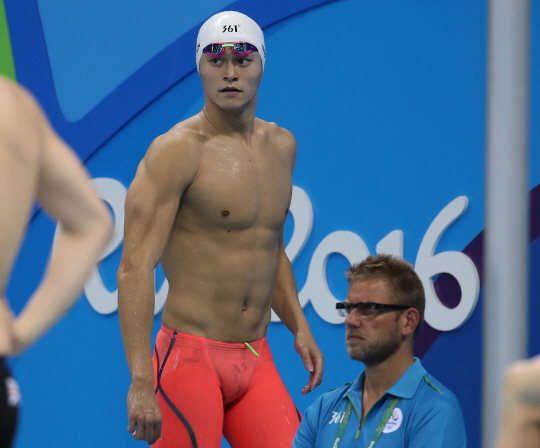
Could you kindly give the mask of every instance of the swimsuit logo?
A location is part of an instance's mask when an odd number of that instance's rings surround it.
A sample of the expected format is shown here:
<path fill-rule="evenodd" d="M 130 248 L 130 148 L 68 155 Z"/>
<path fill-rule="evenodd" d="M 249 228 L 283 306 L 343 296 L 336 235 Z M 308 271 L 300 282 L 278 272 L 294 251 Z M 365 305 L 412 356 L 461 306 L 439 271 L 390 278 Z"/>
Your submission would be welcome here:
<path fill-rule="evenodd" d="M 16 407 L 20 403 L 21 399 L 21 395 L 19 387 L 17 383 L 13 377 L 9 377 L 5 379 L 6 390 L 7 392 L 7 399 L 8 405 L 12 407 Z"/>
<path fill-rule="evenodd" d="M 402 422 L 403 418 L 402 412 L 400 408 L 395 408 L 393 413 L 392 415 L 389 419 L 383 431 L 383 433 L 390 433 L 396 431 L 400 426 Z"/>
<path fill-rule="evenodd" d="M 332 412 L 333 414 L 329 424 L 336 423 L 341 423 L 341 422 L 343 419 L 345 413 L 343 412 Z"/>
<path fill-rule="evenodd" d="M 238 32 L 238 28 L 242 25 L 239 24 L 237 25 L 223 25 L 223 29 L 222 33 L 231 32 Z"/>

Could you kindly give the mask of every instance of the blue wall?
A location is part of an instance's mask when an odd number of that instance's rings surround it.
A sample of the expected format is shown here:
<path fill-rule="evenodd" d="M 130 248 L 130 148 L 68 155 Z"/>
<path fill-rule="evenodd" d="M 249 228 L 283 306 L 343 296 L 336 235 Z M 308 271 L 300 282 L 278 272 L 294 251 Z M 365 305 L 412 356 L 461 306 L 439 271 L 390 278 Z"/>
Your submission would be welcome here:
<path fill-rule="evenodd" d="M 457 197 L 468 197 L 468 208 L 442 233 L 434 252 L 458 251 L 480 275 L 477 286 L 481 286 L 484 177 L 486 2 L 459 0 L 449 2 L 381 0 L 301 1 L 207 0 L 189 3 L 167 0 L 161 2 L 4 0 L 18 79 L 38 96 L 56 129 L 82 157 L 93 178 L 113 179 L 128 188 L 139 162 L 153 138 L 201 109 L 204 100 L 194 58 L 195 36 L 202 21 L 222 9 L 236 9 L 253 17 L 264 27 L 268 57 L 256 115 L 291 130 L 299 143 L 294 185 L 305 191 L 313 208 L 313 227 L 302 236 L 306 243 L 293 264 L 307 319 L 326 358 L 324 383 L 305 398 L 299 394 L 309 377 L 294 349 L 292 336 L 279 321 L 270 324 L 268 336 L 278 368 L 298 408 L 303 412 L 318 395 L 355 378 L 362 366 L 346 357 L 343 324 L 333 323 L 325 307 L 335 298 L 343 300 L 348 289 L 343 273 L 354 256 L 338 249 L 337 239 L 367 247 L 370 253 L 377 253 L 377 244 L 393 230 L 403 232 L 403 256 L 416 266 L 426 262 L 425 250 L 418 252 L 434 219 Z M 102 301 L 103 310 L 89 297 L 101 289 L 91 285 L 69 314 L 44 338 L 11 364 L 24 396 L 17 448 L 35 447 L 140 446 L 127 433 L 126 397 L 129 379 L 114 300 Z M 463 405 L 470 447 L 480 447 L 482 294 L 472 306 L 470 316 L 451 331 L 441 331 L 426 324 L 416 350 L 427 369 L 456 394 Z M 36 211 L 6 294 L 18 312 L 38 283 L 52 243 L 54 224 L 42 213 Z M 532 217 L 531 271 L 539 272 L 540 199 L 539 120 L 539 26 L 533 26 L 531 163 Z M 460 285 L 449 274 L 434 275 L 436 295 L 450 309 L 460 305 Z M 115 274 L 121 255 L 121 237 L 111 254 L 101 262 L 96 277 L 110 293 L 116 290 Z M 531 318 L 530 342 L 531 354 L 540 352 L 538 324 Z M 534 274 L 531 281 L 531 314 L 540 307 Z M 301 215 L 286 222 L 286 238 L 291 238 Z M 160 313 L 155 318 L 154 336 L 160 324 Z M 320 284 L 321 277 L 328 282 L 329 293 Z M 162 272 L 157 273 L 159 287 L 163 280 Z M 318 275 L 326 261 L 325 276 Z M 400 252 L 396 241 L 390 247 Z"/>

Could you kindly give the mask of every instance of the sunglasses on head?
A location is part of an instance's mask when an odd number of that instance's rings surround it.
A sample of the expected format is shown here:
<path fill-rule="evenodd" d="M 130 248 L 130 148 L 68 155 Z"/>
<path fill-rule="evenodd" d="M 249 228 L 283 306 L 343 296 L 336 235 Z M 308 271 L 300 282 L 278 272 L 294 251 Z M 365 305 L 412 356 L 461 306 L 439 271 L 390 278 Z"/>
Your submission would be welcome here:
<path fill-rule="evenodd" d="M 410 308 L 410 306 L 404 305 L 383 304 L 368 302 L 351 303 L 347 302 L 340 302 L 336 304 L 337 313 L 342 317 L 346 317 L 351 314 L 354 309 L 356 309 L 360 317 L 373 317 L 376 315 L 386 312 L 398 310 L 405 310 Z"/>
<path fill-rule="evenodd" d="M 249 54 L 254 51 L 258 51 L 255 46 L 247 42 L 237 42 L 228 44 L 216 42 L 210 44 L 203 49 L 203 52 L 211 56 L 218 57 L 223 55 L 225 51 L 226 47 L 230 47 L 234 55 L 241 56 L 245 56 Z"/>

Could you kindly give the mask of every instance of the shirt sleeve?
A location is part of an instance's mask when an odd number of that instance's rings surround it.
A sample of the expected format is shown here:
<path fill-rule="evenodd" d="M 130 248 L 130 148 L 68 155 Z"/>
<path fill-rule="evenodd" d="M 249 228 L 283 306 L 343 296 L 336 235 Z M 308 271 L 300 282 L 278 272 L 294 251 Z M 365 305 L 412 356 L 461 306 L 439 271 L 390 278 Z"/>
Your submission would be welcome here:
<path fill-rule="evenodd" d="M 318 421 L 320 406 L 320 398 L 307 409 L 298 429 L 293 443 L 292 448 L 315 448 L 316 444 L 318 425 Z"/>
<path fill-rule="evenodd" d="M 453 397 L 448 397 L 436 402 L 429 401 L 421 405 L 417 413 L 414 417 L 407 438 L 409 443 L 405 446 L 409 448 L 466 448 L 467 444 L 465 427 L 463 415 L 457 398 Z"/>

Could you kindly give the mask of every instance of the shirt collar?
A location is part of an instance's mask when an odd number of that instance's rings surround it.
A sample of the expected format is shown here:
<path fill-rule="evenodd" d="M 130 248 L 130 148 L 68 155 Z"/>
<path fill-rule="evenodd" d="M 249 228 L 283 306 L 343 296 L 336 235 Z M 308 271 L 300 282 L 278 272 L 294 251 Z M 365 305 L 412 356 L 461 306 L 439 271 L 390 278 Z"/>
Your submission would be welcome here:
<path fill-rule="evenodd" d="M 414 362 L 403 374 L 390 388 L 386 393 L 402 398 L 412 398 L 416 391 L 420 382 L 425 375 L 426 371 L 417 357 Z M 349 390 L 362 394 L 365 375 L 365 371 L 363 371 L 349 387 L 347 391 L 343 395 L 344 398 Z"/>

